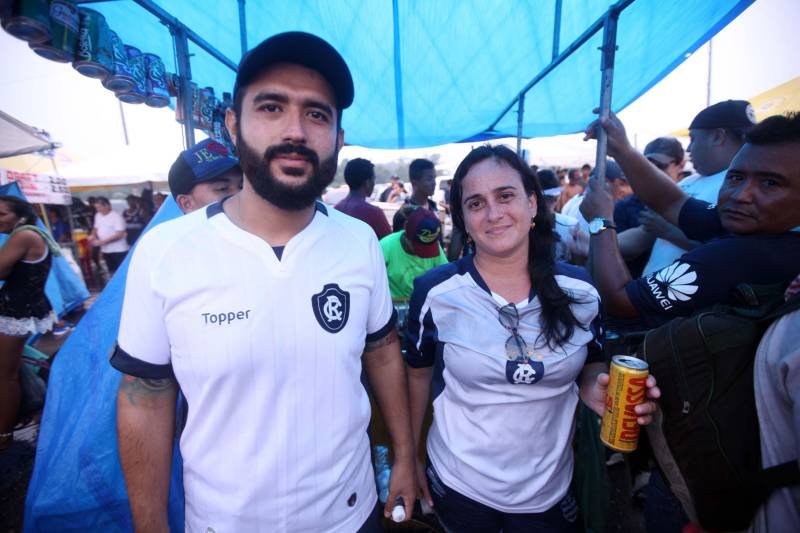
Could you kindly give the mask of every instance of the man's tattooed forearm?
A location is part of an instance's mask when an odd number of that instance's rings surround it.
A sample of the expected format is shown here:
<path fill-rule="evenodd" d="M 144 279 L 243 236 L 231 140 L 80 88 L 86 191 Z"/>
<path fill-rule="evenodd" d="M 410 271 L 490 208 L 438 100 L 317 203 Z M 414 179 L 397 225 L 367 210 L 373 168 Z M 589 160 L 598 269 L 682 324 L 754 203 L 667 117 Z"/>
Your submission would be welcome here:
<path fill-rule="evenodd" d="M 122 379 L 120 390 L 124 392 L 129 401 L 132 405 L 136 405 L 137 399 L 171 393 L 177 391 L 177 382 L 172 378 L 152 379 L 146 378 L 142 378 L 126 375 Z"/>

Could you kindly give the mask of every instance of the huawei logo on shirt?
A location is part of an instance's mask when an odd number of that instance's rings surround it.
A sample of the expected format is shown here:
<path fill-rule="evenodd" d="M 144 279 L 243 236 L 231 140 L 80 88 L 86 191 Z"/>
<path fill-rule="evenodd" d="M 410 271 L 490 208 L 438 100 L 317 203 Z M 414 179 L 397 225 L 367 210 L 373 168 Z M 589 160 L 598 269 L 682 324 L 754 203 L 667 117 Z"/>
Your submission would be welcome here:
<path fill-rule="evenodd" d="M 680 262 L 676 262 L 647 278 L 647 283 L 653 295 L 661 307 L 666 310 L 671 309 L 675 303 L 682 302 L 688 302 L 697 291 L 698 287 L 695 283 L 697 279 L 696 273 L 691 269 L 689 264 Z"/>

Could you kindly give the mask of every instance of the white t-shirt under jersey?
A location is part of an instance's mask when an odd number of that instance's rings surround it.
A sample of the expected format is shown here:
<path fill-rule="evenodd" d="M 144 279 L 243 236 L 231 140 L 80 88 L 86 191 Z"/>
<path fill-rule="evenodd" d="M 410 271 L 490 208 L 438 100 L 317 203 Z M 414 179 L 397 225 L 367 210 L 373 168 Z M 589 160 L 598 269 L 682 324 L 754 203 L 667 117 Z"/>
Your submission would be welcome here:
<path fill-rule="evenodd" d="M 726 175 L 727 169 L 709 176 L 703 176 L 695 174 L 686 178 L 677 184 L 688 196 L 710 203 L 716 204 L 719 191 Z M 670 265 L 688 251 L 679 247 L 666 240 L 659 238 L 654 242 L 648 262 L 643 271 L 643 277 Z"/>
<path fill-rule="evenodd" d="M 371 406 L 360 380 L 365 341 L 383 338 L 395 325 L 382 253 L 373 230 L 362 222 L 319 204 L 310 224 L 286 244 L 280 261 L 268 243 L 232 224 L 218 203 L 159 226 L 143 236 L 132 257 L 127 279 L 118 344 L 111 363 L 126 374 L 153 378 L 175 376 L 188 403 L 188 419 L 180 440 L 186 499 L 186 531 L 353 532 L 361 526 L 375 507 L 376 493 L 367 434 Z"/>

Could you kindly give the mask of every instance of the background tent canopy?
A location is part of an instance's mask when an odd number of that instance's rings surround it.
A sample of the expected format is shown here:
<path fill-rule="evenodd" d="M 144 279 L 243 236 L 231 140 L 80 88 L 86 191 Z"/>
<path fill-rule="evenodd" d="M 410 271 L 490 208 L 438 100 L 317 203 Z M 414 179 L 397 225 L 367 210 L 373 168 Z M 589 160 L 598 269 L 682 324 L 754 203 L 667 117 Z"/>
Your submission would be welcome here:
<path fill-rule="evenodd" d="M 33 153 L 53 149 L 58 147 L 57 143 L 52 143 L 45 133 L 25 124 L 0 110 L 0 158 L 10 157 L 18 155 Z"/>
<path fill-rule="evenodd" d="M 244 3 L 247 44 L 251 47 L 272 34 L 290 30 L 308 31 L 327 39 L 342 53 L 354 75 L 356 103 L 343 116 L 347 143 L 378 148 L 421 147 L 497 135 L 517 135 L 516 106 L 503 113 L 527 84 L 615 3 L 601 0 L 447 0 L 427 1 L 393 0 L 295 0 L 288 2 L 248 0 Z M 751 4 L 753 0 L 720 0 L 688 3 L 669 0 L 635 0 L 623 10 L 619 20 L 612 109 L 619 110 L 636 99 Z M 170 72 L 177 72 L 173 42 L 164 24 L 138 4 L 146 4 L 166 11 L 236 64 L 242 52 L 238 1 L 198 2 L 194 0 L 122 0 L 89 4 L 102 13 L 124 42 L 161 56 Z M 599 102 L 601 30 L 527 93 L 522 132 L 526 138 L 578 132 L 592 119 L 591 111 Z M 191 42 L 190 46 L 192 79 L 201 87 L 212 86 L 217 97 L 233 89 L 234 71 Z M 494 131 L 486 130 L 497 121 Z"/>

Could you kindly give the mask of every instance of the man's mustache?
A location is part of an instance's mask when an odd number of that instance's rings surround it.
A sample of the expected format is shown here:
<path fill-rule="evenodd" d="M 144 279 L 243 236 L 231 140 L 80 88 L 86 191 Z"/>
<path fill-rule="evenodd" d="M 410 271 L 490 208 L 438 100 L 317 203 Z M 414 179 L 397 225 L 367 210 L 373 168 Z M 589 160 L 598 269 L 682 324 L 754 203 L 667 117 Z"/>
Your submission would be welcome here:
<path fill-rule="evenodd" d="M 267 148 L 264 153 L 264 160 L 269 161 L 276 157 L 283 155 L 293 154 L 304 158 L 311 162 L 313 166 L 317 167 L 319 164 L 319 158 L 316 152 L 309 148 L 303 145 L 284 143 L 285 144 L 274 145 Z"/>

